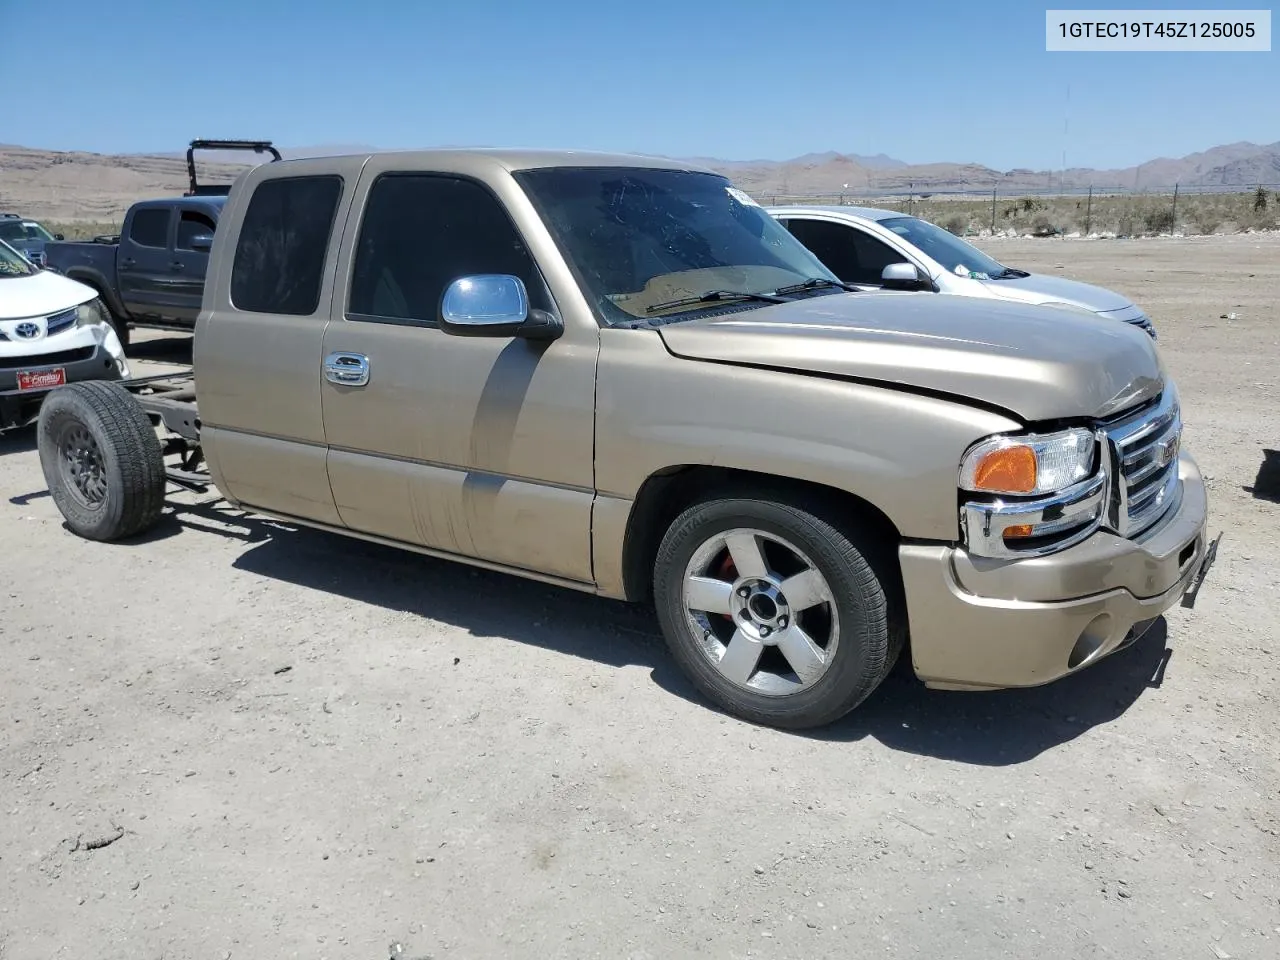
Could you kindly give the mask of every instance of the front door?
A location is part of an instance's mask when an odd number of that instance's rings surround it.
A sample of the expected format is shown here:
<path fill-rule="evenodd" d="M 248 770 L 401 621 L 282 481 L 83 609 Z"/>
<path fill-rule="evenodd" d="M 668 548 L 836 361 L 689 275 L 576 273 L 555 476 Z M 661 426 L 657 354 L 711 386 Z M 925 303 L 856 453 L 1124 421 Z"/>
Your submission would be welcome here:
<path fill-rule="evenodd" d="M 786 221 L 786 228 L 842 281 L 865 287 L 882 287 L 882 270 L 890 264 L 910 262 L 909 258 L 874 236 L 849 224 L 827 220 L 792 217 Z"/>
<path fill-rule="evenodd" d="M 582 582 L 591 582 L 590 522 L 593 497 L 594 383 L 599 331 L 571 325 L 559 340 L 540 344 L 516 338 L 457 337 L 442 332 L 435 323 L 443 290 L 457 276 L 488 273 L 513 274 L 523 279 L 534 308 L 557 311 L 548 286 L 502 203 L 483 184 L 460 176 L 397 172 L 394 155 L 368 162 L 355 203 L 367 196 L 354 247 L 339 268 L 334 313 L 323 340 L 326 358 L 339 353 L 367 365 L 368 381 L 362 384 L 321 383 L 330 484 L 341 521 L 353 530 Z"/>
<path fill-rule="evenodd" d="M 209 259 L 209 246 L 216 228 L 216 222 L 206 209 L 184 207 L 178 211 L 174 247 L 170 265 L 173 295 L 176 302 L 172 312 L 175 319 L 194 324 L 200 310 L 205 277 Z"/>
<path fill-rule="evenodd" d="M 176 304 L 171 274 L 171 222 L 174 211 L 171 206 L 141 206 L 134 210 L 125 233 L 121 238 L 117 256 L 117 275 L 121 298 L 130 315 L 138 319 L 168 316 Z"/>

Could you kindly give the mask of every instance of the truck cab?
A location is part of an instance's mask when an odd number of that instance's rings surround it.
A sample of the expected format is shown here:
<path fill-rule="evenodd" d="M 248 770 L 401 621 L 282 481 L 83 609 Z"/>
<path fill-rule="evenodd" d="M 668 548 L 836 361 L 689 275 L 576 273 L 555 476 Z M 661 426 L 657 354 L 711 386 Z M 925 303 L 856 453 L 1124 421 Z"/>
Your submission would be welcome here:
<path fill-rule="evenodd" d="M 134 204 L 128 211 L 116 251 L 116 283 L 114 287 L 124 313 L 134 320 L 192 328 L 199 313 L 209 255 L 225 197 L 186 197 L 178 199 L 158 199 Z"/>
<path fill-rule="evenodd" d="M 268 141 L 217 140 L 192 140 L 187 151 L 189 187 L 182 197 L 161 198 L 134 203 L 127 211 L 120 236 L 100 236 L 89 242 L 50 242 L 44 246 L 44 262 L 53 269 L 94 289 L 108 308 L 119 340 L 127 344 L 130 324 L 191 331 L 199 312 L 213 239 L 231 184 L 202 182 L 196 173 L 195 150 L 244 151 L 268 155 L 273 163 L 282 159 L 278 150 Z"/>

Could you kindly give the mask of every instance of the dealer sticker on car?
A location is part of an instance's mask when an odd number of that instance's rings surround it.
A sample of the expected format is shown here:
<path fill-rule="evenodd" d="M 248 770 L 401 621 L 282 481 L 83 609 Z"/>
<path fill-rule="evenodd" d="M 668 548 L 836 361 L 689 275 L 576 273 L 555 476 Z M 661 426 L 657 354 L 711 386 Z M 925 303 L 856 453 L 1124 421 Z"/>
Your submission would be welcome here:
<path fill-rule="evenodd" d="M 17 391 L 45 390 L 66 384 L 65 370 L 61 367 L 38 371 L 23 371 L 17 373 Z"/>

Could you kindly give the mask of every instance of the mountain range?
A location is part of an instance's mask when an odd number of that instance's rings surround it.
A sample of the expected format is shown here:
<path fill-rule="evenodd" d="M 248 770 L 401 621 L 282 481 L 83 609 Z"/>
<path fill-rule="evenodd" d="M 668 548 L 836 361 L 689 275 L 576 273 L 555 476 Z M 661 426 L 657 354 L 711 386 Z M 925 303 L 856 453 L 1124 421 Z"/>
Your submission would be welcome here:
<path fill-rule="evenodd" d="M 1022 193 L 1083 190 L 1091 185 L 1098 191 L 1150 191 L 1170 189 L 1176 182 L 1184 189 L 1247 189 L 1259 183 L 1280 186 L 1280 142 L 1264 145 L 1242 142 L 1220 146 L 1179 158 L 1157 158 L 1132 167 L 1117 169 L 1070 168 L 1056 171 L 1020 169 L 1001 171 L 980 164 L 945 162 L 910 164 L 884 154 L 811 153 L 785 160 L 728 160 L 704 157 L 685 158 L 723 173 L 750 194 L 768 201 L 778 197 L 832 196 L 844 193 L 851 197 L 887 197 L 914 193 L 986 194 L 995 187 L 1003 197 Z M 184 153 L 117 155 L 55 151 L 0 145 L 0 210 L 58 221 L 118 221 L 130 203 L 142 198 L 180 193 L 187 187 Z M 201 179 L 230 181 L 244 168 L 244 154 L 199 154 Z M 367 152 L 376 148 L 357 144 L 331 144 L 280 149 L 286 158 Z"/>

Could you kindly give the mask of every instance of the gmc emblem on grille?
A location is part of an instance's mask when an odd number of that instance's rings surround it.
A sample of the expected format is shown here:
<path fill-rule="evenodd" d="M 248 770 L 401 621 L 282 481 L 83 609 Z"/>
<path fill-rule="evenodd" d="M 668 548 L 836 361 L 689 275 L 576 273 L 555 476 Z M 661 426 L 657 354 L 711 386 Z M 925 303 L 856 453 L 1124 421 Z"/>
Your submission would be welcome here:
<path fill-rule="evenodd" d="M 1177 457 L 1180 444 L 1180 439 L 1178 435 L 1175 435 L 1161 443 L 1157 455 L 1157 461 L 1161 467 L 1167 466 Z"/>

